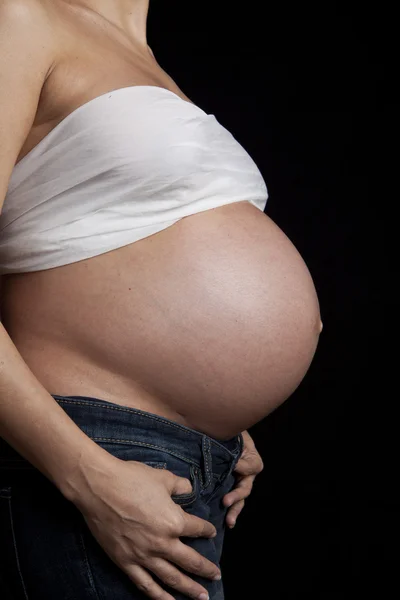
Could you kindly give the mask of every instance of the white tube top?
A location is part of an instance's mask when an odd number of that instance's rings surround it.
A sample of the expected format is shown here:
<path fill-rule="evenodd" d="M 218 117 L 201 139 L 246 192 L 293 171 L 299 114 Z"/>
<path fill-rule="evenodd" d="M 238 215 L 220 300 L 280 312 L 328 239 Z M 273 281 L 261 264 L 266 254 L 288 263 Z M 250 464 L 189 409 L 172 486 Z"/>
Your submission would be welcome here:
<path fill-rule="evenodd" d="M 215 117 L 167 89 L 153 86 L 132 86 L 117 89 L 99 96 L 80 106 L 66 117 L 24 157 L 14 166 L 0 219 L 0 274 L 36 271 L 68 264 L 104 253 L 144 238 L 171 226 L 183 217 L 246 199 L 263 212 L 268 198 L 267 188 L 259 170 L 253 160 L 227 129 L 220 124 Z"/>

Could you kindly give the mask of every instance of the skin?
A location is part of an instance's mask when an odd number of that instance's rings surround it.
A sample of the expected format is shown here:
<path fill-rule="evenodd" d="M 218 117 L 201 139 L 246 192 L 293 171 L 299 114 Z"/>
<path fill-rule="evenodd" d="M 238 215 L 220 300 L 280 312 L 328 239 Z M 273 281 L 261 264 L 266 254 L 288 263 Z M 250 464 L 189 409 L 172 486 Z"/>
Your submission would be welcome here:
<path fill-rule="evenodd" d="M 149 0 L 86 0 L 80 3 L 96 12 L 108 21 L 126 33 L 128 37 L 138 40 L 147 45 L 147 40 L 145 34 L 147 17 L 149 8 Z M 255 478 L 263 469 L 263 462 L 248 431 L 242 431 L 244 440 L 244 447 L 242 455 L 235 469 L 237 484 L 235 489 L 224 497 L 224 505 L 231 508 L 227 514 L 226 520 L 229 527 L 233 528 L 240 513 L 244 507 L 245 499 L 250 495 Z M 154 56 L 150 48 L 150 53 Z"/>
<path fill-rule="evenodd" d="M 322 326 L 314 284 L 301 256 L 287 238 L 268 216 L 244 201 L 194 215 L 153 236 L 106 254 L 54 269 L 4 277 L 2 295 L 2 318 L 22 358 L 49 392 L 64 395 L 88 395 L 153 412 L 222 440 L 243 431 L 244 452 L 236 467 L 237 485 L 225 498 L 228 525 L 233 525 L 251 492 L 256 477 L 264 466 L 247 429 L 269 414 L 297 388 L 312 361 Z M 45 86 L 35 122 L 18 159 L 22 158 L 61 121 L 76 108 L 110 90 L 128 86 L 152 85 L 167 88 L 190 102 L 169 75 L 159 66 L 147 42 L 146 25 L 149 3 L 143 0 L 48 0 L 47 5 L 60 39 L 60 51 Z M 180 253 L 177 241 L 186 248 Z"/>

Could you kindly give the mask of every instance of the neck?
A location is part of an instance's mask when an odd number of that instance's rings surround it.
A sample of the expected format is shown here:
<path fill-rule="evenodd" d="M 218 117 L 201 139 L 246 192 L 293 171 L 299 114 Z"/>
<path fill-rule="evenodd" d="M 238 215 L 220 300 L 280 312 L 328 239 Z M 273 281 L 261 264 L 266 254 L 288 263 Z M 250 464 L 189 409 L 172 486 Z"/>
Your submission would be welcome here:
<path fill-rule="evenodd" d="M 97 14 L 116 27 L 120 29 L 133 39 L 147 45 L 147 20 L 149 8 L 149 0 L 66 0 L 69 4 L 86 8 Z"/>

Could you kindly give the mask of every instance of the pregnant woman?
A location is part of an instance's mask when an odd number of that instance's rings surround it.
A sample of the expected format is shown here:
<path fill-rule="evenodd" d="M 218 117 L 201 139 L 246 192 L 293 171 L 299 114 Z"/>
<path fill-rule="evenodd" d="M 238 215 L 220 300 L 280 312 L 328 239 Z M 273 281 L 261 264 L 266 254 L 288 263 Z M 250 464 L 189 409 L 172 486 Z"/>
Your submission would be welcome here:
<path fill-rule="evenodd" d="M 214 116 L 192 102 L 157 62 L 145 38 L 149 0 L 1 0 L 0 11 L 0 271 L 2 275 L 0 345 L 0 583 L 2 600 L 163 600 L 197 598 L 224 599 L 220 565 L 225 526 L 233 524 L 263 464 L 247 431 L 287 399 L 305 376 L 315 353 L 321 326 L 318 301 L 310 273 L 295 247 L 264 212 L 269 194 L 255 162 Z"/>

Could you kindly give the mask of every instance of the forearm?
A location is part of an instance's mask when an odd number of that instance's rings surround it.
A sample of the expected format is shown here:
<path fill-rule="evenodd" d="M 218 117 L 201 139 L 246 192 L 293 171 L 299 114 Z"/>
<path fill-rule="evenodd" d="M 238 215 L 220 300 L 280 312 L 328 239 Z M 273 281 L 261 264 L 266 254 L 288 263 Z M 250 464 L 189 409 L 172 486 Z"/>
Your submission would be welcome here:
<path fill-rule="evenodd" d="M 102 462 L 109 454 L 99 446 L 84 433 L 57 403 L 37 379 L 22 358 L 1 322 L 0 324 L 0 436 L 58 487 L 68 499 L 74 500 L 79 492 L 80 486 L 84 486 L 85 479 L 82 472 L 84 463 Z"/>

